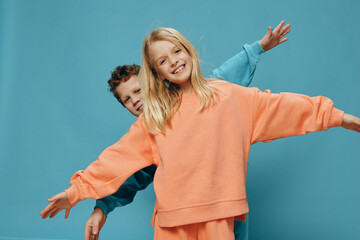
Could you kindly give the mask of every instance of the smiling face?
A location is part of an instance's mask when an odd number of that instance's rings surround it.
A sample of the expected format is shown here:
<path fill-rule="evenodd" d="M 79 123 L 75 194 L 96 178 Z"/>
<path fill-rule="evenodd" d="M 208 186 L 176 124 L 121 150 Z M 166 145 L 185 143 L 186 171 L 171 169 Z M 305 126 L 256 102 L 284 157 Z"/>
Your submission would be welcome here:
<path fill-rule="evenodd" d="M 193 91 L 191 82 L 192 62 L 192 58 L 183 46 L 175 44 L 169 41 L 165 40 L 158 40 L 151 43 L 149 47 L 149 54 L 151 62 L 159 78 L 166 79 L 169 81 L 179 85 L 181 89 L 184 93 Z"/>
<path fill-rule="evenodd" d="M 137 75 L 133 75 L 129 80 L 118 85 L 115 90 L 127 110 L 131 112 L 134 116 L 138 117 L 143 111 L 143 106 L 142 99 L 141 88 L 139 84 L 138 77 Z"/>

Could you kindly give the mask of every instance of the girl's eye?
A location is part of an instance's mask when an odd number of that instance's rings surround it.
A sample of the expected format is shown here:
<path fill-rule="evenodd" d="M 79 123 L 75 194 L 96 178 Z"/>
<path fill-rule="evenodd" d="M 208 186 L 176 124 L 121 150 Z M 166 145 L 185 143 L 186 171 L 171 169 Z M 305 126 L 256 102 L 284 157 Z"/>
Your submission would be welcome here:
<path fill-rule="evenodd" d="M 160 66 L 161 65 L 165 63 L 165 60 L 161 60 L 160 62 Z"/>
<path fill-rule="evenodd" d="M 127 97 L 129 98 L 126 98 L 123 102 L 125 103 L 131 98 Z"/>
<path fill-rule="evenodd" d="M 137 93 L 141 92 L 141 89 L 137 89 L 136 92 Z"/>
<path fill-rule="evenodd" d="M 182 50 L 178 49 L 174 51 L 176 52 L 174 53 L 178 53 Z"/>

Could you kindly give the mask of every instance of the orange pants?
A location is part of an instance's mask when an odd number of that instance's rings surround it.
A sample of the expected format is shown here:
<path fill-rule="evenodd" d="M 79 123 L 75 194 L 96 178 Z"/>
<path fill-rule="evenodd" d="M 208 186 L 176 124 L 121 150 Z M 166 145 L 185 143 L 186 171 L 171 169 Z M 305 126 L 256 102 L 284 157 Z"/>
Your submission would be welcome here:
<path fill-rule="evenodd" d="M 154 236 L 154 240 L 234 240 L 234 217 L 222 219 L 211 221 L 180 226 L 174 227 L 159 227 L 158 224 L 157 219 L 155 219 Z"/>

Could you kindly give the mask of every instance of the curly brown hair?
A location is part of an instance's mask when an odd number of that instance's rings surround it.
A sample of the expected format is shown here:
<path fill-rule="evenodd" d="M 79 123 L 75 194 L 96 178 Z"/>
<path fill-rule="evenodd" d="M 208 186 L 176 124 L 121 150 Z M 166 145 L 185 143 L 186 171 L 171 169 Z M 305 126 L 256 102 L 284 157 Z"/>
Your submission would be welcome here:
<path fill-rule="evenodd" d="M 119 95 L 115 92 L 116 89 L 120 84 L 125 82 L 129 80 L 132 76 L 137 75 L 138 75 L 140 70 L 140 66 L 135 64 L 131 65 L 127 65 L 117 66 L 113 72 L 111 73 L 111 77 L 108 81 L 109 87 L 109 91 L 111 91 L 116 99 L 125 107 Z"/>

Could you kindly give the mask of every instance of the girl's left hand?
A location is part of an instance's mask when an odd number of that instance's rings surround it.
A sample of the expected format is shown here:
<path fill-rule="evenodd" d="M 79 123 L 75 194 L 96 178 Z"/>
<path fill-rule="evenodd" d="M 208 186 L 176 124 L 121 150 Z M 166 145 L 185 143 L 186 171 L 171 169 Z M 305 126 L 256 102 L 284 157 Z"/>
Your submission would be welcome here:
<path fill-rule="evenodd" d="M 360 118 L 358 118 L 352 115 L 348 114 L 345 113 L 343 117 L 342 125 L 340 125 L 344 128 L 358 132 L 360 132 Z"/>
<path fill-rule="evenodd" d="M 49 199 L 48 198 L 48 202 L 52 202 L 45 208 L 44 208 L 40 214 L 44 220 L 46 218 L 49 216 L 52 218 L 58 214 L 61 210 L 66 209 L 65 218 L 68 218 L 70 211 L 70 210 L 72 207 L 69 202 L 68 197 L 66 192 L 62 192 L 60 193 L 55 195 Z"/>
<path fill-rule="evenodd" d="M 285 25 L 287 26 L 282 26 L 286 23 L 285 22 L 283 19 L 280 24 L 279 24 L 273 31 L 271 26 L 269 26 L 268 31 L 266 34 L 259 42 L 262 48 L 266 51 L 267 51 L 282 43 L 283 43 L 289 39 L 287 38 L 282 38 L 290 32 L 290 24 Z"/>

